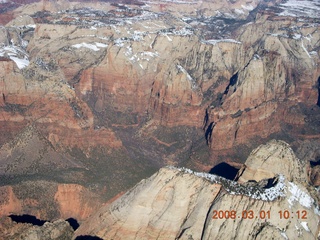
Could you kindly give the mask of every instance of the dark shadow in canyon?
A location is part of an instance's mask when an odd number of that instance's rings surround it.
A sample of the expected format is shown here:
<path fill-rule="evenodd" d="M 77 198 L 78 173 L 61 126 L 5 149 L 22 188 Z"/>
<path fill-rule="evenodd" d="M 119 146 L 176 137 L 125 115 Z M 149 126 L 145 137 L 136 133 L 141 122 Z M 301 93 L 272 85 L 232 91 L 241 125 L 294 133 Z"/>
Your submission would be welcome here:
<path fill-rule="evenodd" d="M 69 219 L 64 220 L 68 222 L 73 229 L 74 231 L 78 229 L 80 225 L 79 224 L 77 220 L 73 218 L 67 218 Z"/>
<path fill-rule="evenodd" d="M 310 161 L 310 166 L 313 167 L 320 165 L 320 160 L 316 161 Z"/>
<path fill-rule="evenodd" d="M 224 92 L 224 95 L 228 94 L 230 87 L 231 87 L 235 86 L 238 80 L 238 72 L 234 74 L 230 79 L 229 85 L 227 86 Z M 234 93 L 236 90 L 236 88 L 234 88 L 233 91 Z"/>
<path fill-rule="evenodd" d="M 267 189 L 274 187 L 278 182 L 278 179 L 274 177 L 274 178 L 267 179 L 266 185 L 262 188 Z"/>
<path fill-rule="evenodd" d="M 82 236 L 79 236 L 74 239 L 76 240 L 103 240 L 103 239 L 96 236 L 93 236 L 86 235 Z"/>
<path fill-rule="evenodd" d="M 214 129 L 215 123 L 213 122 L 211 122 L 205 132 L 205 138 L 208 146 L 209 144 L 210 142 L 211 144 L 212 137 L 213 127 Z"/>
<path fill-rule="evenodd" d="M 225 178 L 230 180 L 234 180 L 236 177 L 239 169 L 236 168 L 224 162 L 223 162 L 221 163 L 220 163 L 214 167 L 209 171 L 210 174 L 214 174 Z"/>
<path fill-rule="evenodd" d="M 10 215 L 8 216 L 12 219 L 11 220 L 17 223 L 27 223 L 38 226 L 43 226 L 47 221 L 42 220 L 38 219 L 34 216 L 26 214 L 22 214 L 24 215 Z"/>

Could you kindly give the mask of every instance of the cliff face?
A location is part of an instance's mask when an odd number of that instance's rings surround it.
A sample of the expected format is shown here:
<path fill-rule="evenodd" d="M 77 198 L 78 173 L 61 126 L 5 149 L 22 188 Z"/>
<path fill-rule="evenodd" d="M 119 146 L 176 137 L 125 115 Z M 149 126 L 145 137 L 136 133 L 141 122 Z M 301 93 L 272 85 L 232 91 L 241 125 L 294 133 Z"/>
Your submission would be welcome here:
<path fill-rule="evenodd" d="M 247 167 L 240 176 L 242 184 L 214 175 L 193 172 L 187 169 L 169 168 L 164 168 L 148 179 L 142 181 L 128 192 L 111 204 L 102 208 L 79 227 L 75 236 L 87 235 L 96 236 L 106 239 L 225 239 L 314 239 L 318 236 L 319 212 L 316 201 L 308 190 L 309 186 L 305 182 L 307 177 L 302 165 L 292 152 L 288 144 L 277 141 L 272 141 L 252 152 L 246 163 Z M 279 164 L 285 164 L 286 168 L 270 169 L 276 158 Z M 258 165 L 257 172 L 267 173 L 268 177 L 258 176 L 250 170 Z M 284 153 L 290 153 L 286 160 L 282 159 Z M 291 169 L 294 164 L 297 168 Z M 303 218 L 301 214 L 308 215 Z M 250 179 L 244 180 L 244 176 Z"/>
<path fill-rule="evenodd" d="M 305 15 L 302 21 L 295 22 L 296 17 L 283 14 L 275 14 L 276 10 L 269 9 L 261 4 L 249 14 L 245 14 L 249 6 L 243 8 L 245 20 L 240 18 L 227 22 L 225 15 L 232 13 L 225 12 L 221 15 L 212 14 L 208 21 L 204 16 L 188 13 L 186 5 L 182 3 L 182 15 L 190 14 L 188 19 L 174 17 L 170 15 L 140 9 L 136 6 L 122 7 L 115 4 L 103 7 L 109 12 L 92 11 L 91 16 L 94 21 L 88 23 L 84 10 L 76 9 L 65 12 L 38 14 L 32 15 L 37 25 L 26 49 L 32 62 L 23 75 L 33 79 L 45 79 L 58 86 L 49 91 L 55 95 L 63 95 L 64 100 L 59 99 L 59 104 L 64 101 L 62 111 L 69 112 L 71 107 L 78 119 L 74 119 L 57 112 L 58 119 L 70 119 L 70 123 L 66 122 L 67 127 L 77 128 L 78 133 L 71 133 L 65 127 L 63 131 L 54 125 L 54 116 L 49 115 L 50 123 L 42 119 L 36 121 L 47 126 L 44 130 L 53 144 L 59 141 L 64 145 L 73 147 L 74 138 L 82 137 L 87 144 L 89 135 L 93 146 L 106 146 L 112 141 L 102 142 L 106 137 L 101 129 L 91 134 L 90 129 L 103 127 L 117 131 L 128 128 L 163 142 L 153 129 L 163 126 L 170 131 L 173 127 L 182 126 L 190 128 L 204 129 L 203 137 L 209 144 L 212 158 L 207 168 L 213 164 L 223 153 L 234 157 L 237 149 L 250 144 L 254 138 L 259 144 L 264 139 L 274 135 L 292 142 L 297 139 L 316 138 L 319 131 L 312 116 L 319 116 L 319 110 L 316 106 L 318 96 L 317 81 L 319 74 L 318 39 L 319 35 L 317 19 Z M 235 2 L 228 7 L 234 12 L 239 3 Z M 220 31 L 211 28 L 222 21 Z M 202 24 L 203 28 L 195 29 L 196 24 Z M 77 147 L 86 148 L 83 144 L 78 143 Z M 252 3 L 249 9 L 253 9 L 257 6 Z M 224 8 L 220 5 L 215 10 Z M 80 27 L 86 24 L 88 28 Z M 105 133 L 110 137 L 111 133 Z"/>

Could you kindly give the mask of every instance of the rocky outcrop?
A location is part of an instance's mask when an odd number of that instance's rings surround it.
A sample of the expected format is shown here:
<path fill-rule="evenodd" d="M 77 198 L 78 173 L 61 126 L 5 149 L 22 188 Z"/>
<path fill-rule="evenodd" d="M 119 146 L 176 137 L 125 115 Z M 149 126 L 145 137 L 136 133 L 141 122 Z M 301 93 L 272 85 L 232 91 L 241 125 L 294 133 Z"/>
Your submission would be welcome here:
<path fill-rule="evenodd" d="M 248 182 L 249 180 L 253 180 L 258 182 L 264 179 L 271 179 L 275 177 L 279 174 L 283 174 L 289 181 L 302 182 L 307 179 L 306 167 L 303 168 L 293 151 L 287 143 L 281 141 L 277 141 L 273 140 L 264 145 L 262 145 L 255 149 L 249 156 L 245 163 L 243 168 L 239 170 L 239 177 L 238 182 Z"/>
<path fill-rule="evenodd" d="M 75 236 L 88 235 L 97 236 L 103 239 L 237 239 L 315 239 L 318 235 L 319 209 L 306 184 L 306 175 L 301 174 L 302 169 L 301 162 L 297 159 L 288 145 L 283 142 L 273 141 L 253 151 L 246 163 L 247 167 L 242 174 L 242 184 L 214 175 L 192 172 L 191 170 L 168 167 L 162 169 L 147 180 L 143 180 L 128 192 L 109 205 L 102 208 L 93 216 L 80 226 Z M 276 158 L 280 169 L 271 169 Z M 245 176 L 253 178 L 245 180 Z M 254 166 L 258 170 L 253 172 Z M 285 160 L 283 154 L 287 154 Z"/>
<path fill-rule="evenodd" d="M 12 186 L 4 186 L 0 187 L 1 200 L 0 205 L 0 209 L 1 211 L 0 216 L 19 215 L 26 214 L 37 217 L 38 219 L 49 220 L 60 218 L 66 219 L 71 218 L 75 219 L 80 222 L 86 219 L 102 205 L 101 197 L 91 191 L 80 185 L 74 184 L 58 184 L 53 182 L 37 181 L 29 181 Z"/>
<path fill-rule="evenodd" d="M 51 223 L 47 222 L 43 226 L 39 227 L 40 226 L 34 226 L 29 229 L 20 235 L 18 239 L 26 239 L 39 240 L 43 239 L 62 240 L 70 240 L 73 234 L 73 230 L 69 223 L 63 220 L 58 220 L 56 221 Z"/>
<path fill-rule="evenodd" d="M 67 221 L 61 220 L 57 220 L 53 222 L 46 222 L 41 226 L 34 226 L 31 224 L 16 223 L 12 222 L 9 218 L 0 218 L 0 230 L 1 236 L 5 239 L 19 240 L 17 239 L 40 240 L 44 239 L 53 240 L 67 240 L 71 239 L 74 232 L 72 228 Z"/>

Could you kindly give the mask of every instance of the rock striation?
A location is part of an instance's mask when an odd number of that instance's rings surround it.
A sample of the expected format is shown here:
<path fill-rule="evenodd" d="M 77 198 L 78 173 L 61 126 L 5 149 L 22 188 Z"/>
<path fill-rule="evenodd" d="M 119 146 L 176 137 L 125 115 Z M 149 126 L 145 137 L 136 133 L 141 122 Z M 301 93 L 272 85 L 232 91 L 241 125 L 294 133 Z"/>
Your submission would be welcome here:
<path fill-rule="evenodd" d="M 163 127 L 172 132 L 174 127 L 203 128 L 202 136 L 210 146 L 211 156 L 207 168 L 217 163 L 217 156 L 235 157 L 238 149 L 243 150 L 245 145 L 255 147 L 273 135 L 292 142 L 298 139 L 303 141 L 311 137 L 316 141 L 319 130 L 311 116 L 320 114 L 316 106 L 318 97 L 317 84 L 319 73 L 318 19 L 307 11 L 302 15 L 292 16 L 283 10 L 283 5 L 276 2 L 262 3 L 222 2 L 218 4 L 207 1 L 202 4 L 194 1 L 164 2 L 159 5 L 154 1 L 148 2 L 148 6 L 133 3 L 128 5 L 100 3 L 100 10 L 93 8 L 80 8 L 78 4 L 60 1 L 55 8 L 49 0 L 46 11 L 42 10 L 43 2 L 32 4 L 15 10 L 24 16 L 8 23 L 6 32 L 16 32 L 3 40 L 6 46 L 4 55 L 22 49 L 25 56 L 15 56 L 13 61 L 23 69 L 22 74 L 17 70 L 12 77 L 13 65 L 8 56 L 2 63 L 6 69 L 2 91 L 8 104 L 24 104 L 25 108 L 32 103 L 33 108 L 14 116 L 4 113 L 8 123 L 15 125 L 20 118 L 21 125 L 28 125 L 28 121 L 35 121 L 53 145 L 79 148 L 88 153 L 86 143 L 90 142 L 92 146 L 106 146 L 115 141 L 110 147 L 122 145 L 113 131 L 130 127 L 136 133 L 141 131 L 156 145 L 160 143 L 153 140 L 159 138 L 153 129 Z M 29 86 L 17 91 L 14 83 Z M 179 14 L 176 10 L 169 14 L 162 13 L 179 6 Z M 48 113 L 44 116 L 37 113 L 36 108 Z M 198 12 L 191 11 L 189 7 L 199 8 Z M 294 4 L 286 6 L 294 11 Z M 74 111 L 74 116 L 65 114 Z M 13 125 L 11 132 L 17 133 Z M 113 138 L 106 143 L 105 138 Z M 47 95 L 49 99 L 41 97 Z M 59 105 L 59 112 L 55 104 Z"/>
<path fill-rule="evenodd" d="M 240 177 L 241 181 L 237 182 L 231 181 L 218 176 L 204 173 L 197 173 L 187 169 L 170 167 L 162 168 L 149 179 L 143 180 L 132 189 L 111 204 L 103 207 L 94 215 L 84 222 L 76 232 L 74 236 L 88 235 L 97 236 L 103 239 L 254 239 L 316 239 L 319 235 L 319 207 L 309 190 L 300 160 L 296 158 L 288 144 L 280 141 L 271 141 L 252 152 L 246 163 L 248 170 L 245 169 Z M 275 160 L 284 168 L 274 169 L 270 168 Z M 289 153 L 284 160 L 283 153 Z M 292 165 L 298 168 L 291 169 Z M 251 171 L 256 167 L 257 171 Z M 232 211 L 234 215 L 229 215 Z M 305 214 L 304 218 L 301 214 Z"/>

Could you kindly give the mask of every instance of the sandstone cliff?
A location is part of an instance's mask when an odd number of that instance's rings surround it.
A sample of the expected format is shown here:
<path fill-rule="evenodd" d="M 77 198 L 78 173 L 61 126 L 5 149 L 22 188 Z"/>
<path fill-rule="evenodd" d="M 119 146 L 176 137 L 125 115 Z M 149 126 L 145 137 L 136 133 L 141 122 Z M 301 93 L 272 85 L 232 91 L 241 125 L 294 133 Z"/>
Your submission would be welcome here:
<path fill-rule="evenodd" d="M 203 167 L 208 168 L 218 161 L 216 158 L 227 153 L 230 158 L 236 156 L 236 149 L 244 150 L 247 145 L 251 148 L 272 135 L 293 142 L 297 139 L 316 138 L 318 130 L 312 115 L 320 116 L 316 106 L 318 93 L 316 87 L 319 74 L 318 40 L 319 35 L 317 20 L 308 16 L 306 11 L 302 22 L 296 21 L 294 16 L 283 14 L 276 14 L 265 6 L 252 2 L 250 6 L 242 5 L 244 20 L 227 21 L 225 16 L 230 13 L 221 6 L 209 8 L 210 2 L 195 7 L 207 10 L 196 14 L 188 11 L 188 4 L 171 2 L 163 5 L 161 10 L 178 5 L 181 7 L 181 15 L 189 18 L 175 17 L 163 13 L 152 3 L 149 10 L 143 10 L 136 6 L 105 5 L 100 12 L 95 10 L 74 8 L 72 10 L 48 13 L 35 12 L 32 16 L 37 24 L 33 36 L 29 41 L 27 49 L 31 63 L 25 76 L 30 76 L 30 72 L 36 75 L 31 78 L 44 79 L 49 78 L 52 83 L 60 82 L 59 86 L 63 91 L 57 89 L 57 94 L 63 94 L 66 99 L 75 99 L 82 113 L 77 123 L 82 128 L 117 127 L 116 131 L 130 127 L 148 137 L 155 146 L 161 141 L 168 144 L 153 128 L 165 127 L 169 131 L 178 126 L 204 128 L 203 136 L 211 148 L 211 160 Z M 54 143 L 67 137 L 55 127 L 51 123 L 46 131 L 50 140 Z M 228 9 L 234 9 L 242 3 L 233 2 L 228 4 Z M 221 11 L 223 15 L 211 12 L 207 18 L 205 13 L 209 9 Z M 94 146 L 107 144 L 100 139 L 91 144 Z M 223 22 L 219 31 L 215 32 L 212 27 Z M 74 138 L 70 138 L 64 145 L 73 146 Z M 87 131 L 81 131 L 75 136 L 87 136 Z M 86 15 L 91 10 L 92 21 L 88 21 Z M 68 86 L 72 89 L 68 95 L 63 88 Z M 23 13 L 32 14 L 24 9 L 18 9 Z M 68 126 L 76 124 L 73 119 Z M 248 9 L 254 10 L 248 16 Z M 197 30 L 194 26 L 204 26 Z M 16 25 L 16 21 L 7 25 Z M 277 11 L 281 11 L 281 4 Z M 86 146 L 79 146 L 82 150 Z M 186 149 L 190 149 L 186 143 Z"/>
<path fill-rule="evenodd" d="M 87 235 L 97 236 L 106 239 L 316 239 L 319 235 L 319 209 L 316 201 L 308 190 L 310 186 L 306 183 L 307 176 L 300 161 L 294 155 L 288 144 L 280 141 L 272 141 L 252 152 L 246 163 L 247 167 L 241 174 L 242 184 L 214 175 L 192 172 L 191 170 L 171 167 L 163 168 L 147 180 L 143 180 L 127 193 L 109 205 L 102 208 L 93 216 L 88 219 L 76 232 L 76 236 Z M 218 214 L 234 211 L 235 217 Z M 277 168 L 272 168 L 275 161 L 283 167 Z M 256 168 L 256 172 L 251 171 Z"/>
<path fill-rule="evenodd" d="M 0 168 L 2 185 L 10 185 L 24 181 L 37 179 L 84 186 L 108 199 L 127 189 L 165 165 L 187 166 L 195 170 L 208 171 L 219 162 L 226 161 L 239 167 L 253 148 L 273 138 L 286 140 L 293 148 L 302 162 L 310 182 L 315 186 L 319 186 L 319 122 L 320 118 L 319 21 L 317 12 L 320 7 L 308 0 L 302 7 L 294 1 L 283 3 L 275 1 L 201 1 L 129 1 L 125 3 L 95 2 L 44 1 L 3 8 L 7 25 L 0 28 L 0 131 Z M 274 176 L 275 171 L 264 172 L 265 165 L 247 164 L 240 181 L 253 180 Z M 299 181 L 290 175 L 293 171 L 285 156 L 282 161 L 284 165 L 289 164 L 291 168 L 280 166 L 289 181 Z"/>

